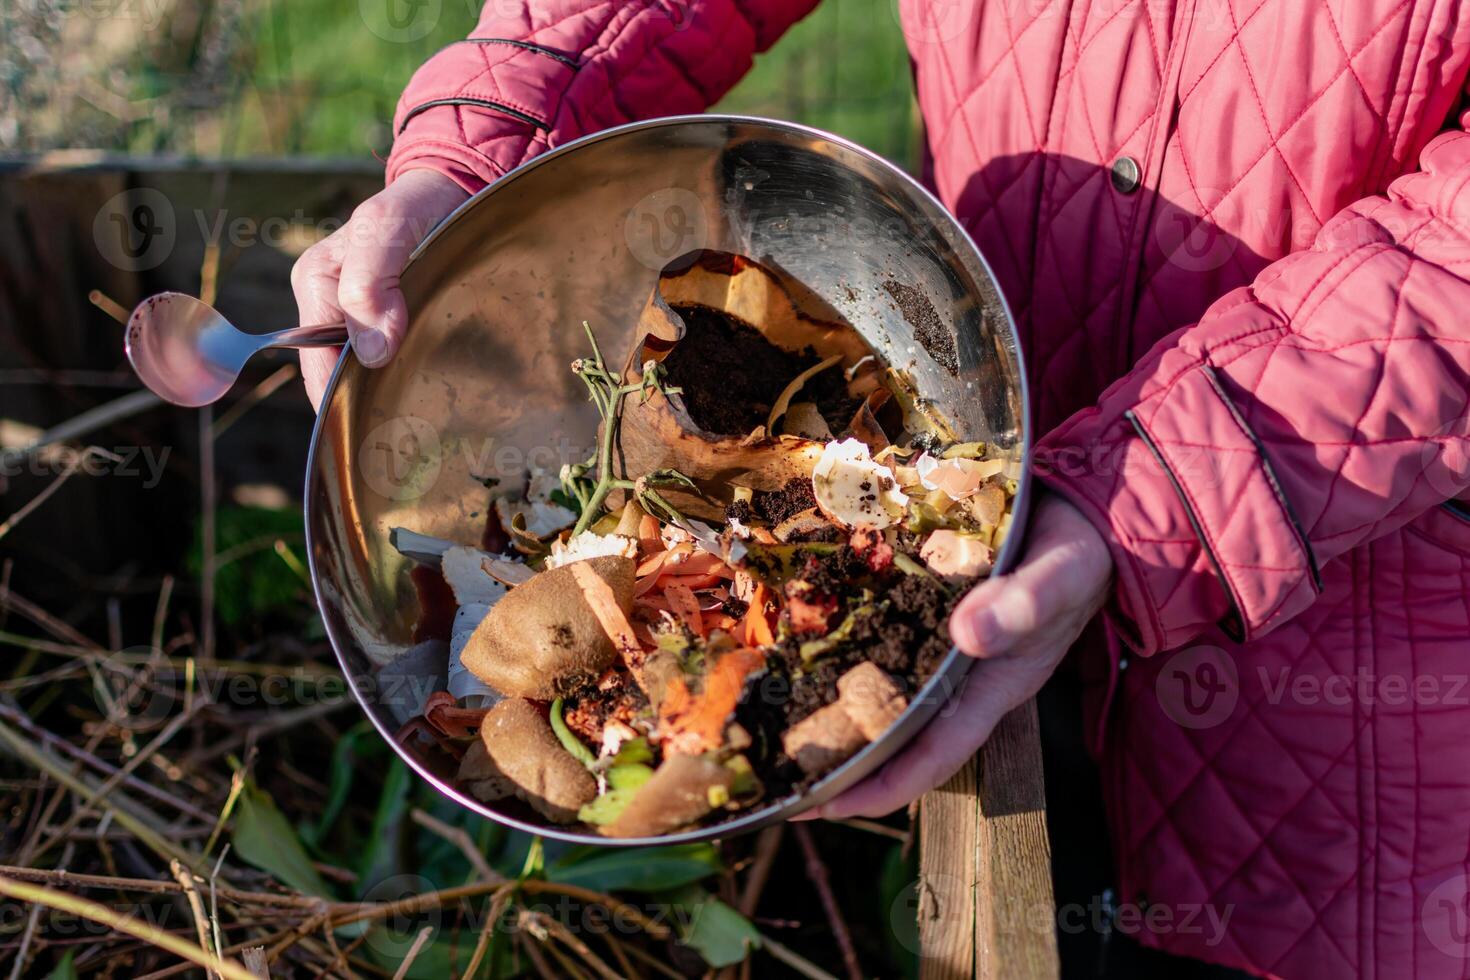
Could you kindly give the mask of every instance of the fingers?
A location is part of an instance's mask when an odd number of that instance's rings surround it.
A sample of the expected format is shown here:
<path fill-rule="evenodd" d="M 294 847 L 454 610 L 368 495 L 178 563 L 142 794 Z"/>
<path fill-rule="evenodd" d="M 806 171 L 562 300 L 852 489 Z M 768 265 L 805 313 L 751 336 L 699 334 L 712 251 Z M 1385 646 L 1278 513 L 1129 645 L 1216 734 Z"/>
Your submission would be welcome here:
<path fill-rule="evenodd" d="M 337 302 L 337 287 L 345 239 L 333 235 L 306 250 L 298 259 L 291 272 L 291 282 L 298 309 L 299 321 L 303 326 L 340 321 L 343 317 Z M 322 349 L 304 349 L 299 352 L 302 373 L 308 398 L 317 410 L 341 348 Z"/>
<path fill-rule="evenodd" d="M 386 192 L 360 205 L 344 230 L 349 237 L 339 276 L 337 300 L 346 320 L 354 351 L 364 366 L 377 367 L 386 364 L 401 343 L 407 324 L 407 310 L 399 285 L 399 278 L 411 253 L 424 235 L 415 235 L 401 201 L 390 198 Z"/>
<path fill-rule="evenodd" d="M 345 321 L 358 359 L 368 368 L 386 365 L 401 344 L 408 322 L 407 308 L 398 281 L 411 253 L 436 225 L 468 197 L 467 193 L 446 176 L 430 170 L 409 170 L 379 194 L 359 206 L 346 226 L 302 254 L 292 271 L 292 283 L 303 325 Z M 312 404 L 317 408 L 340 351 L 323 349 L 301 352 L 302 375 Z"/>
<path fill-rule="evenodd" d="M 304 349 L 299 351 L 301 372 L 307 395 L 314 410 L 320 411 L 321 403 L 329 380 L 342 351 L 341 347 Z"/>

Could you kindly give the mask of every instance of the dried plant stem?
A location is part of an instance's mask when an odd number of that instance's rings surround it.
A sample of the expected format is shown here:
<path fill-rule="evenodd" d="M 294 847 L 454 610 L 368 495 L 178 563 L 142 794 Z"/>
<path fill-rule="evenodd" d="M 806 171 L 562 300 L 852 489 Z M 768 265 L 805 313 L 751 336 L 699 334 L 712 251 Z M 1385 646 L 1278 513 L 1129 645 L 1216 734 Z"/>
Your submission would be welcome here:
<path fill-rule="evenodd" d="M 761 949 L 809 980 L 838 980 L 834 976 L 780 943 L 763 934 Z"/>
<path fill-rule="evenodd" d="M 88 803 L 99 805 L 109 813 L 118 824 L 133 834 L 145 845 L 165 859 L 178 859 L 187 867 L 198 870 L 200 858 L 171 842 L 134 814 L 133 810 L 148 811 L 135 803 L 125 809 L 123 801 L 128 799 L 115 792 L 104 798 L 100 790 L 92 787 L 63 763 L 38 746 L 32 745 L 10 726 L 0 722 L 0 745 L 29 765 L 46 773 Z"/>
<path fill-rule="evenodd" d="M 808 825 L 804 823 L 794 823 L 794 833 L 802 849 L 807 874 L 818 894 L 842 956 L 849 980 L 863 980 L 863 974 L 849 930 L 832 890 L 827 869 L 816 846 Z"/>
<path fill-rule="evenodd" d="M 434 930 L 432 926 L 425 926 L 419 933 L 410 947 L 393 976 L 393 980 L 404 980 L 409 970 L 431 937 Z"/>
<path fill-rule="evenodd" d="M 212 425 L 212 434 L 216 439 L 227 430 L 244 415 L 297 376 L 298 370 L 296 364 L 286 364 L 273 373 L 257 385 L 248 393 L 229 407 Z"/>
<path fill-rule="evenodd" d="M 641 976 L 628 957 L 623 948 L 623 943 L 609 931 L 604 937 L 613 955 L 617 960 L 626 980 L 641 980 Z"/>
<path fill-rule="evenodd" d="M 41 627 L 55 637 L 85 650 L 100 654 L 105 652 L 102 647 L 64 622 L 52 616 L 40 607 L 14 592 L 7 586 L 0 589 L 0 607 L 13 610 L 33 623 Z"/>
<path fill-rule="evenodd" d="M 675 971 L 668 966 L 634 945 L 628 945 L 625 950 L 632 956 L 661 975 L 672 980 L 685 980 L 683 975 Z"/>
<path fill-rule="evenodd" d="M 550 969 L 535 940 L 526 938 L 526 934 L 522 933 L 519 937 L 518 947 L 525 951 L 537 973 L 544 980 L 559 980 L 558 976 Z"/>
<path fill-rule="evenodd" d="M 363 920 L 383 918 L 391 915 L 408 914 L 456 902 L 461 899 L 495 892 L 501 889 L 517 889 L 524 892 L 560 894 L 592 904 L 600 905 L 624 917 L 655 938 L 664 939 L 670 935 L 668 927 L 651 919 L 635 908 L 608 895 L 573 885 L 534 879 L 526 879 L 516 883 L 482 882 L 422 894 L 393 902 L 373 905 L 342 903 L 333 906 L 333 912 L 346 911 L 340 916 L 333 915 L 332 923 L 335 928 Z"/>
<path fill-rule="evenodd" d="M 0 894 L 20 902 L 37 903 L 69 914 L 105 925 L 114 930 L 142 940 L 207 969 L 214 966 L 225 980 L 257 980 L 238 963 L 218 959 L 203 949 L 131 916 L 124 915 L 98 903 L 66 893 L 0 876 Z"/>
<path fill-rule="evenodd" d="M 205 969 L 209 980 L 216 980 L 219 976 L 217 967 L 218 957 L 211 949 L 208 922 L 199 893 L 195 886 L 192 873 L 183 867 L 178 861 L 170 861 L 170 871 L 183 888 L 185 897 L 195 923 L 197 937 L 201 948 L 209 955 L 212 961 Z"/>
<path fill-rule="evenodd" d="M 129 318 L 129 313 L 122 305 L 100 290 L 94 289 L 87 294 L 90 302 L 120 324 L 126 324 Z"/>
<path fill-rule="evenodd" d="M 576 937 L 565 925 L 555 918 L 538 913 L 532 913 L 546 931 L 582 958 L 595 972 L 606 980 L 622 980 L 619 975 L 614 971 L 581 940 Z"/>
<path fill-rule="evenodd" d="M 503 883 L 507 880 L 489 865 L 483 854 L 463 828 L 450 826 L 418 808 L 413 808 L 410 815 L 414 821 L 457 847 L 474 868 L 481 879 L 488 882 L 498 882 Z"/>
<path fill-rule="evenodd" d="M 4 521 L 0 523 L 0 539 L 4 538 L 13 528 L 17 526 L 54 494 L 76 473 L 91 451 L 88 449 L 74 455 L 64 469 L 39 493 L 28 501 Z"/>
<path fill-rule="evenodd" d="M 9 976 L 10 980 L 21 980 L 28 960 L 31 945 L 41 912 L 44 907 L 41 903 L 34 903 L 28 915 L 20 946 L 15 955 L 12 970 Z"/>
<path fill-rule="evenodd" d="M 742 915 L 749 917 L 754 914 L 784 837 L 785 824 L 776 824 L 761 831 L 757 839 L 754 858 L 739 900 L 738 908 Z"/>
<path fill-rule="evenodd" d="M 6 865 L 0 865 L 0 876 L 31 882 L 43 882 L 65 887 L 159 894 L 173 894 L 182 893 L 179 882 L 74 873 L 63 869 L 30 868 Z M 221 885 L 218 890 L 220 895 L 237 904 L 249 904 L 294 909 L 317 908 L 322 904 L 320 899 L 269 892 L 248 892 Z"/>
<path fill-rule="evenodd" d="M 250 946 L 241 951 L 242 961 L 247 969 L 255 976 L 261 980 L 270 980 L 269 964 L 265 961 L 265 949 L 260 946 Z"/>
<path fill-rule="evenodd" d="M 125 419 L 162 404 L 161 398 L 145 389 L 132 392 L 81 413 L 43 432 L 28 444 L 0 453 L 0 459 L 6 466 L 11 466 L 43 448 L 58 442 L 79 439 L 107 425 Z"/>
<path fill-rule="evenodd" d="M 142 749 L 135 753 L 122 768 L 108 776 L 96 790 L 97 797 L 104 799 L 128 776 L 166 744 L 191 719 L 192 713 L 182 713 L 170 720 L 169 724 Z M 60 829 L 52 833 L 52 840 L 56 839 L 75 829 L 91 811 L 93 804 L 89 803 L 75 809 Z"/>
<path fill-rule="evenodd" d="M 214 605 L 214 589 L 216 569 L 216 540 L 217 490 L 212 406 L 205 406 L 199 410 L 198 423 L 201 512 L 200 531 L 201 547 L 200 596 L 200 659 L 207 664 L 212 662 L 215 650 Z M 217 262 L 218 248 L 214 252 Z"/>
<path fill-rule="evenodd" d="M 507 890 L 495 894 L 488 904 L 485 921 L 481 929 L 469 963 L 466 968 L 464 975 L 465 980 L 474 980 L 483 960 L 492 953 L 494 939 L 497 933 L 497 926 L 511 898 L 511 892 Z"/>
<path fill-rule="evenodd" d="M 81 748 L 38 726 L 26 715 L 10 705 L 0 702 L 0 718 L 13 722 L 26 734 L 85 763 L 91 768 L 105 776 L 111 776 L 119 771 L 116 767 Z M 181 799 L 127 772 L 123 777 L 123 784 L 159 802 L 167 805 L 187 816 L 206 821 L 214 819 L 213 815 L 189 802 Z M 0 633 L 0 641 L 4 640 L 6 634 Z"/>

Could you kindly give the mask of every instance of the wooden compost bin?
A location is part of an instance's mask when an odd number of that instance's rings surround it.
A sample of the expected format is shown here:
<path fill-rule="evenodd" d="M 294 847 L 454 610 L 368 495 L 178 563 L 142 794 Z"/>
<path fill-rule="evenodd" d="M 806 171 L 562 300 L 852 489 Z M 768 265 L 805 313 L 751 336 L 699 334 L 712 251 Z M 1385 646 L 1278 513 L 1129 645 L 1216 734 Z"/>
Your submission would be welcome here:
<path fill-rule="evenodd" d="M 235 322 L 257 329 L 277 329 L 295 322 L 288 274 L 296 253 L 349 216 L 353 207 L 381 186 L 381 167 L 370 162 L 291 160 L 212 163 L 66 152 L 28 161 L 0 161 L 0 376 L 64 371 L 112 380 L 98 386 L 0 383 L 0 416 L 43 428 L 120 395 L 116 373 L 124 367 L 121 330 L 87 300 L 97 288 L 128 309 L 146 294 L 169 289 L 198 292 L 201 262 L 211 238 L 223 242 L 218 307 Z M 921 873 L 915 902 L 924 978 L 1045 978 L 1059 974 L 1036 710 L 1029 703 L 1005 717 L 979 756 L 921 803 L 919 816 Z M 72 521 L 23 524 L 7 546 L 61 551 L 83 566 L 98 548 L 148 547 L 147 521 L 121 519 L 146 505 L 84 481 L 74 481 L 62 490 Z M 246 447 L 231 454 L 249 458 L 252 439 L 284 450 L 261 463 L 282 486 L 298 486 L 312 419 L 301 398 L 240 436 Z M 157 412 L 138 422 L 139 440 L 189 438 L 175 428 L 189 413 Z M 283 363 L 253 363 L 245 380 L 261 380 Z M 15 484 L 14 499 L 27 500 L 40 487 Z"/>

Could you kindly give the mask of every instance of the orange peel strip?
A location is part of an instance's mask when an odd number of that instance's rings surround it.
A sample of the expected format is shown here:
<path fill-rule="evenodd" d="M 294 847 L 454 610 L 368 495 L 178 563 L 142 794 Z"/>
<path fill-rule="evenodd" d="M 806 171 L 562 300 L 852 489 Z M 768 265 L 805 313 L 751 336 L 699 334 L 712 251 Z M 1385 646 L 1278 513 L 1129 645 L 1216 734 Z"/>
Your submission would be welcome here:
<path fill-rule="evenodd" d="M 745 642 L 753 646 L 769 646 L 774 644 L 775 639 L 765 615 L 766 591 L 764 584 L 757 583 L 744 618 L 745 628 Z"/>
<path fill-rule="evenodd" d="M 666 590 L 675 586 L 683 586 L 692 590 L 709 588 L 719 583 L 724 579 L 718 574 L 713 573 L 704 575 L 672 575 L 663 577 L 660 582 Z"/>
<path fill-rule="evenodd" d="M 702 614 L 699 603 L 691 589 L 686 585 L 675 583 L 667 587 L 665 594 L 673 611 L 695 635 L 703 636 L 705 632 Z"/>
<path fill-rule="evenodd" d="M 660 707 L 662 743 L 665 750 L 685 754 L 697 754 L 723 746 L 726 723 L 734 712 L 748 676 L 765 665 L 765 657 L 760 651 L 749 648 L 738 648 L 729 651 L 714 661 L 705 677 L 701 693 L 693 696 L 682 678 L 676 677 L 666 688 Z"/>
<path fill-rule="evenodd" d="M 593 570 L 590 562 L 580 561 L 568 565 L 589 606 L 634 677 L 641 682 L 640 670 L 643 660 L 643 648 L 633 628 L 621 607 L 610 585 Z"/>

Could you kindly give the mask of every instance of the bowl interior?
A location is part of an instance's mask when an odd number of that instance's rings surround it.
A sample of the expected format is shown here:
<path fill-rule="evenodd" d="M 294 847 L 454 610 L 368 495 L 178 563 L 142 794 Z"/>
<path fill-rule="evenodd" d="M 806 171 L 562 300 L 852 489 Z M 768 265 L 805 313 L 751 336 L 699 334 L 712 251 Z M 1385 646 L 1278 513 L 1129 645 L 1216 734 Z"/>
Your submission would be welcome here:
<path fill-rule="evenodd" d="M 405 559 L 388 542 L 392 526 L 476 545 L 487 512 L 487 480 L 521 484 L 530 470 L 585 460 L 591 452 L 598 417 L 567 365 L 584 352 L 583 319 L 592 323 L 610 363 L 622 363 L 640 310 L 667 262 L 696 248 L 742 253 L 783 272 L 860 332 L 889 364 L 909 372 L 918 390 L 965 437 L 1006 446 L 1021 473 L 1015 529 L 998 558 L 998 569 L 1013 563 L 1028 492 L 1024 461 L 1029 445 L 1024 375 L 1010 315 L 983 260 L 962 230 L 926 191 L 887 162 L 838 138 L 790 123 L 701 115 L 640 123 L 591 136 L 538 158 L 467 202 L 424 243 L 401 280 L 413 321 L 398 357 L 385 370 L 366 370 L 348 355 L 339 363 L 313 436 L 305 495 L 311 571 L 329 637 L 356 693 L 376 726 L 389 738 L 444 681 L 447 651 L 442 643 L 414 643 L 419 604 Z M 834 795 L 871 771 L 924 724 L 960 681 L 969 660 L 953 652 L 892 731 L 800 796 L 771 801 L 723 824 L 660 840 L 692 840 L 752 829 Z M 562 839 L 626 844 L 557 829 L 514 802 L 485 805 L 452 789 L 453 766 L 436 750 L 395 747 L 416 770 L 465 805 L 493 819 Z"/>

